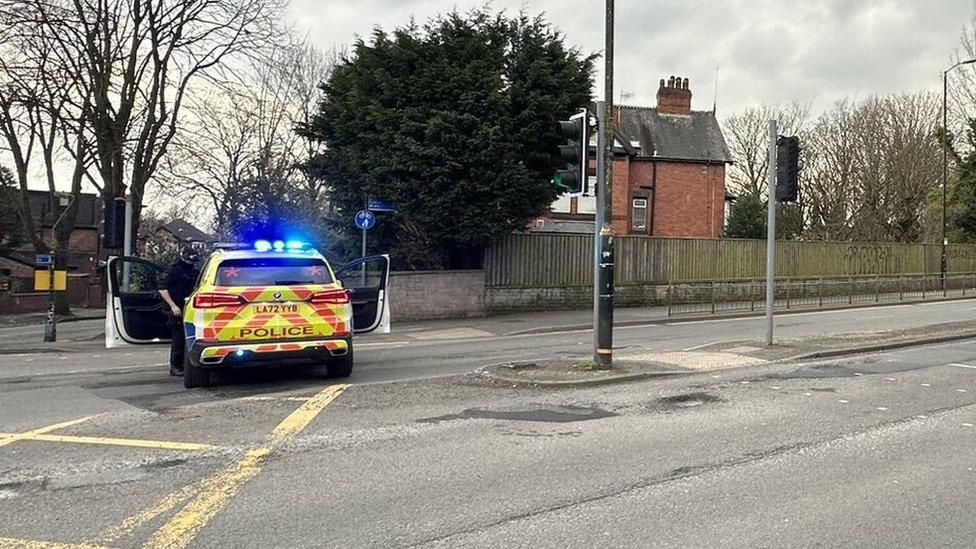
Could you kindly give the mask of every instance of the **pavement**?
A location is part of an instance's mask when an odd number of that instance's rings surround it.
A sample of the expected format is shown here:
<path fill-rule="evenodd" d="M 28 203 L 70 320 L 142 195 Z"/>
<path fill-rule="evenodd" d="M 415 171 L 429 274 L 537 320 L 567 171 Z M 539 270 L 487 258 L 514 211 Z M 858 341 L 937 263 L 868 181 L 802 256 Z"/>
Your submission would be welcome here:
<path fill-rule="evenodd" d="M 47 317 L 47 312 L 33 312 L 35 313 L 0 314 L 0 327 L 22 326 L 35 325 L 44 323 Z M 71 314 L 66 316 L 60 315 L 56 316 L 56 321 L 61 323 L 98 318 L 104 316 L 104 309 L 78 308 L 73 308 Z"/>
<path fill-rule="evenodd" d="M 394 326 L 393 334 L 356 340 L 357 366 L 351 378 L 335 381 L 312 369 L 244 371 L 224 377 L 216 387 L 189 390 L 165 374 L 165 348 L 147 347 L 107 351 L 87 346 L 97 328 L 71 322 L 76 347 L 63 351 L 0 354 L 0 547 L 285 547 L 416 546 L 609 547 L 972 546 L 976 535 L 972 494 L 976 478 L 976 340 L 967 340 L 823 359 L 791 360 L 796 351 L 877 340 L 898 333 L 940 333 L 965 327 L 976 315 L 976 300 L 789 315 L 777 319 L 777 348 L 761 350 L 762 319 L 717 319 L 619 327 L 614 333 L 618 359 L 652 356 L 687 368 L 687 375 L 611 385 L 550 389 L 493 384 L 473 372 L 489 363 L 553 359 L 584 360 L 590 353 L 592 334 L 586 330 L 530 334 L 492 333 L 481 320 Z M 3 327 L 0 348 L 36 337 L 36 333 Z"/>

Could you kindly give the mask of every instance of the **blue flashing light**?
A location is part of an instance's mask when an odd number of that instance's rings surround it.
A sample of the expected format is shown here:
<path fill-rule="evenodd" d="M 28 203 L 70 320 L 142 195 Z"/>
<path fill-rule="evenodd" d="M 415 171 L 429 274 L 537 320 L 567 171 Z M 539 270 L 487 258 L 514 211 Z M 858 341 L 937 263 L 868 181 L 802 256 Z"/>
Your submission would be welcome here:
<path fill-rule="evenodd" d="M 265 240 L 259 240 L 254 243 L 254 247 L 256 251 L 261 252 L 266 252 L 272 250 L 272 245 L 269 241 Z"/>
<path fill-rule="evenodd" d="M 279 252 L 280 252 L 284 251 L 285 247 L 285 243 L 281 240 L 277 240 L 273 242 L 273 247 L 274 251 Z"/>
<path fill-rule="evenodd" d="M 238 356 L 243 356 L 244 354 L 244 350 L 238 349 L 235 354 Z"/>
<path fill-rule="evenodd" d="M 286 248 L 290 251 L 301 251 L 305 249 L 305 243 L 301 241 L 295 240 L 289 240 L 286 244 Z"/>

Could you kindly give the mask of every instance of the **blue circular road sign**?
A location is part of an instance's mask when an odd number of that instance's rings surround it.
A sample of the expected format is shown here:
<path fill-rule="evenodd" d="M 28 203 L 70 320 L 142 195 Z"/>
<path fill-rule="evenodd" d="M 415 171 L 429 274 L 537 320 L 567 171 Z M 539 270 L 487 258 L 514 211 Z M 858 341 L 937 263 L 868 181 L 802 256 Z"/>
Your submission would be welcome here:
<path fill-rule="evenodd" d="M 355 223 L 358 228 L 366 230 L 370 229 L 376 224 L 376 217 L 370 210 L 360 210 L 355 217 Z"/>

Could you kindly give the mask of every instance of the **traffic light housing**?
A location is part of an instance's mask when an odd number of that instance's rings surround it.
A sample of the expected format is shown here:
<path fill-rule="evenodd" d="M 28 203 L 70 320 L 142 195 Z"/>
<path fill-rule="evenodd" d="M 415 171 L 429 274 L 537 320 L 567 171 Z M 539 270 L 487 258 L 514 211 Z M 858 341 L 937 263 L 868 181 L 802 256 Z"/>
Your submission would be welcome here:
<path fill-rule="evenodd" d="M 799 160 L 800 148 L 798 136 L 778 136 L 777 141 L 777 156 L 775 197 L 778 202 L 796 202 L 799 195 Z"/>
<path fill-rule="evenodd" d="M 124 246 L 125 224 L 125 199 L 109 198 L 104 200 L 103 220 L 104 232 L 103 247 L 110 249 L 120 249 Z"/>
<path fill-rule="evenodd" d="M 588 111 L 584 109 L 566 121 L 559 121 L 559 134 L 567 140 L 566 144 L 559 146 L 560 158 L 566 162 L 566 168 L 557 170 L 553 178 L 553 183 L 561 190 L 571 196 L 580 196 L 586 194 L 588 190 L 587 164 L 589 139 Z"/>

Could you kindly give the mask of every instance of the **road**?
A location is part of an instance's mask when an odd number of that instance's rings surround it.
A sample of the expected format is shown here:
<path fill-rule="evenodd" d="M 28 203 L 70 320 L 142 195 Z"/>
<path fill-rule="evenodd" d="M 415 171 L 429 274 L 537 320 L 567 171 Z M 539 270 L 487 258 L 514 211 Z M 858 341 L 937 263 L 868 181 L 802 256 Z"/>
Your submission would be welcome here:
<path fill-rule="evenodd" d="M 592 332 L 588 330 L 543 334 L 502 335 L 506 321 L 520 320 L 516 317 L 500 321 L 476 319 L 435 323 L 422 326 L 394 326 L 392 334 L 364 336 L 356 340 L 356 383 L 399 381 L 466 373 L 486 364 L 511 360 L 533 360 L 558 356 L 585 358 L 592 353 Z M 809 338 L 878 333 L 976 319 L 976 300 L 969 300 L 899 305 L 836 311 L 818 311 L 778 316 L 776 323 L 777 342 L 786 345 Z M 101 320 L 63 323 L 58 329 L 62 340 L 82 343 L 86 352 L 17 352 L 2 354 L 5 344 L 0 343 L 0 377 L 32 377 L 49 374 L 143 370 L 160 372 L 169 357 L 165 344 L 110 350 L 100 348 L 103 335 Z M 689 320 L 643 326 L 622 326 L 615 329 L 614 345 L 618 356 L 687 349 L 704 345 L 737 342 L 756 344 L 763 336 L 763 318 Z M 36 348 L 30 340 L 40 341 L 44 335 L 39 325 L 0 329 L 0 340 Z"/>
<path fill-rule="evenodd" d="M 355 376 L 341 383 L 304 370 L 236 374 L 215 388 L 188 391 L 153 364 L 163 362 L 163 350 L 0 355 L 0 546 L 32 542 L 132 547 L 569 546 L 947 546 L 969 547 L 976 539 L 972 493 L 976 479 L 976 342 L 967 341 L 809 363 L 785 362 L 705 371 L 677 378 L 580 389 L 548 390 L 499 386 L 469 373 L 480 364 L 508 359 L 587 355 L 589 332 L 511 336 L 481 335 L 452 328 L 454 335 L 408 332 L 359 341 Z M 779 335 L 785 342 L 852 332 L 874 332 L 972 318 L 976 301 L 797 315 L 780 318 Z M 689 349 L 718 342 L 748 342 L 760 335 L 761 322 L 750 318 L 617 329 L 618 354 Z"/>

